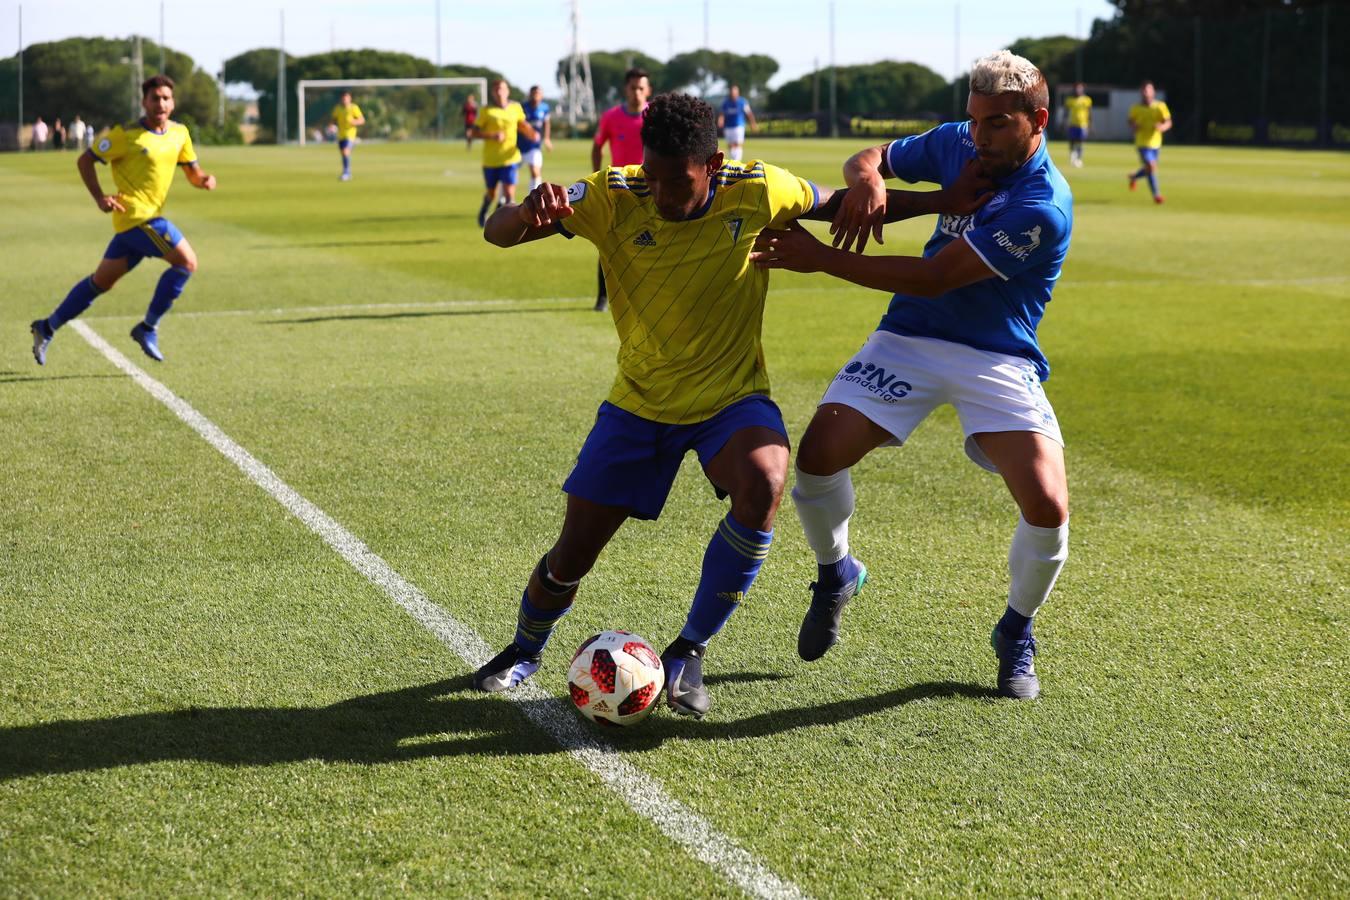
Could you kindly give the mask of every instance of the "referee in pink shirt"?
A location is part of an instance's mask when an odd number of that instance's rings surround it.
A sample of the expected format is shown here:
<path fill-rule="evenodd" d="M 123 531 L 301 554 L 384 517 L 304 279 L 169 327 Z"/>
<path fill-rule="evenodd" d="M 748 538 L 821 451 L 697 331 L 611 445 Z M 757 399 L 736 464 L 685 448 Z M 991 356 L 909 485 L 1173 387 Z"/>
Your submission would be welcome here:
<path fill-rule="evenodd" d="M 602 148 L 607 141 L 610 145 L 611 165 L 616 167 L 643 164 L 643 147 L 641 139 L 642 115 L 652 91 L 648 72 L 640 68 L 632 68 L 626 72 L 624 80 L 625 102 L 606 111 L 600 118 L 591 153 L 592 171 L 599 171 L 603 164 Z M 598 292 L 594 310 L 605 311 L 609 307 L 603 267 L 598 265 Z"/>

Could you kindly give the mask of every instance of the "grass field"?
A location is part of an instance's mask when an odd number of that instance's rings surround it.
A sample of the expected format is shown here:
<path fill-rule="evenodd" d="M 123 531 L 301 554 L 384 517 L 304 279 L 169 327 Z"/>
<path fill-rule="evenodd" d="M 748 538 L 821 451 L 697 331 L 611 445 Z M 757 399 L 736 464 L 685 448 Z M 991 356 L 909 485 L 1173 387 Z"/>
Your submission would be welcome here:
<path fill-rule="evenodd" d="M 854 546 L 874 577 L 847 617 L 845 643 L 810 667 L 795 658 L 795 636 L 814 568 L 789 503 L 754 594 L 709 652 L 713 713 L 698 723 L 660 712 L 638 729 L 600 737 L 793 890 L 812 895 L 1340 895 L 1350 893 L 1350 606 L 1347 565 L 1350 364 L 1350 155 L 1174 147 L 1163 155 L 1164 207 L 1124 190 L 1129 148 L 1090 145 L 1087 169 L 1066 171 L 1077 200 L 1072 252 L 1040 335 L 1055 372 L 1047 387 L 1068 439 L 1074 534 L 1070 561 L 1038 625 L 1043 699 L 1026 705 L 996 700 L 988 631 L 1003 606 L 1013 507 L 1000 483 L 964 460 L 954 413 L 940 410 L 903 450 L 873 454 L 858 467 Z M 216 895 L 737 896 L 743 888 L 661 832 L 534 723 L 566 702 L 565 660 L 595 630 L 627 626 L 662 646 L 678 631 L 719 506 L 690 458 L 660 522 L 627 526 L 602 558 L 536 679 L 550 697 L 519 704 L 468 690 L 470 667 L 74 330 L 61 330 L 42 370 L 31 361 L 27 328 L 93 267 L 111 231 L 79 185 L 72 155 L 1 155 L 0 282 L 0 780 L 0 895 L 43 897 Z M 522 581 L 560 525 L 561 484 L 611 380 L 616 341 L 609 318 L 590 311 L 596 255 L 588 245 L 557 239 L 502 252 L 476 232 L 478 157 L 452 145 L 359 146 L 351 184 L 338 184 L 332 147 L 202 149 L 216 194 L 177 184 L 168 212 L 195 245 L 202 267 L 161 330 L 167 363 L 150 364 L 127 338 L 163 266 L 148 262 L 81 319 L 354 535 L 447 613 L 494 645 L 509 639 Z M 818 276 L 774 274 L 764 332 L 775 395 L 797 437 L 832 374 L 873 328 L 889 298 Z M 751 151 L 829 185 L 855 144 L 751 140 Z M 584 171 L 585 146 L 562 144 L 545 173 L 564 183 Z M 885 251 L 917 253 L 931 221 L 891 229 Z"/>

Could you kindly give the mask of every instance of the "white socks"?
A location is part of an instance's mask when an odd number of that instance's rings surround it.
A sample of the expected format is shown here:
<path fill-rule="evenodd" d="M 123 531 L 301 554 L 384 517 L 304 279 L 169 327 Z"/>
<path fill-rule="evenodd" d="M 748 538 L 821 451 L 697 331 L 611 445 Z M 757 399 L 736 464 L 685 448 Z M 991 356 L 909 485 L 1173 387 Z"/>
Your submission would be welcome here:
<path fill-rule="evenodd" d="M 1009 551 L 1009 569 L 1011 577 L 1008 606 L 1024 616 L 1033 617 L 1047 598 L 1068 556 L 1068 522 L 1054 528 L 1033 526 L 1020 516 Z"/>
<path fill-rule="evenodd" d="M 796 467 L 796 483 L 792 492 L 795 507 L 808 543 L 816 555 L 818 564 L 827 565 L 837 562 L 848 554 L 848 521 L 854 510 L 854 493 L 849 468 L 828 476 L 811 475 Z"/>

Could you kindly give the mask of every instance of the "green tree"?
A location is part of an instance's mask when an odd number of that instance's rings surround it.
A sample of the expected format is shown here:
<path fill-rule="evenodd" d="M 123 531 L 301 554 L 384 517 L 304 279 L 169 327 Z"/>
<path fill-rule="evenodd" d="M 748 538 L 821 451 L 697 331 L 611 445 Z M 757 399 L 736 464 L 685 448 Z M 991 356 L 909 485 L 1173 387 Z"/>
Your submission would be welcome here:
<path fill-rule="evenodd" d="M 844 115 L 871 116 L 906 116 L 928 111 L 944 111 L 950 102 L 936 110 L 929 103 L 932 96 L 941 92 L 946 84 L 939 74 L 918 63 L 882 61 L 873 64 L 838 67 L 836 71 L 838 111 Z M 769 95 L 767 107 L 772 112 L 804 113 L 813 112 L 813 80 L 817 78 L 821 109 L 827 109 L 828 103 L 829 70 L 821 70 L 784 84 Z"/>
<path fill-rule="evenodd" d="M 1076 51 L 1085 42 L 1076 38 L 1064 35 L 1041 38 L 1021 38 L 1013 42 L 1007 49 L 1013 53 L 1029 60 L 1039 68 L 1043 73 L 1058 69 L 1061 63 L 1067 59 L 1072 66 Z"/>
<path fill-rule="evenodd" d="M 755 97 L 764 93 L 768 82 L 778 70 L 779 64 L 772 58 L 761 54 L 743 55 L 730 52 L 714 51 L 706 48 L 675 55 L 666 63 L 664 90 L 692 89 L 701 94 L 708 94 L 719 82 L 723 87 L 738 83 L 744 96 Z"/>
<path fill-rule="evenodd" d="M 592 81 L 597 107 L 602 110 L 621 102 L 625 73 L 632 68 L 641 68 L 647 70 L 654 89 L 665 90 L 665 64 L 655 58 L 633 49 L 622 49 L 615 51 L 596 51 L 589 54 Z M 566 75 L 569 67 L 567 58 L 558 61 L 557 72 L 560 79 Z"/>

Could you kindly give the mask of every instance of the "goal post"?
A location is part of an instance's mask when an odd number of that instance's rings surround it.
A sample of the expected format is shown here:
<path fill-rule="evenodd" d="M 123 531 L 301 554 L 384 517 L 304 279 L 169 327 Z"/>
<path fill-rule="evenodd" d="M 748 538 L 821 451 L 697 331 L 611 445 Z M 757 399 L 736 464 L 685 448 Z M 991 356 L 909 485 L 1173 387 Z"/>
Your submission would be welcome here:
<path fill-rule="evenodd" d="M 481 105 L 487 105 L 487 79 L 482 77 L 430 77 L 424 78 L 321 79 L 308 79 L 297 81 L 297 94 L 299 137 L 299 145 L 305 145 L 307 136 L 306 119 L 306 90 L 312 88 L 340 88 L 421 87 L 444 87 L 470 85 L 477 88 Z"/>

